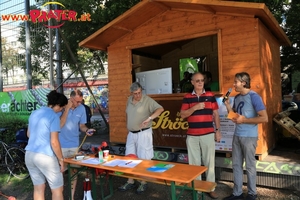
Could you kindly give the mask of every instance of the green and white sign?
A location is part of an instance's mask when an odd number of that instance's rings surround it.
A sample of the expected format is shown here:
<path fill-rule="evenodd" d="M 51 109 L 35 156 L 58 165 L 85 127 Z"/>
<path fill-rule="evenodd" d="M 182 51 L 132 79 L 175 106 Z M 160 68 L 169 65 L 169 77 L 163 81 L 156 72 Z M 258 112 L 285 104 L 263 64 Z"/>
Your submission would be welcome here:
<path fill-rule="evenodd" d="M 0 111 L 3 113 L 11 114 L 20 116 L 20 118 L 24 119 L 28 119 L 28 118 L 32 111 L 36 110 L 43 106 L 47 106 L 47 100 L 46 95 L 50 92 L 50 88 L 39 88 L 37 89 L 32 89 L 20 91 L 8 92 L 0 92 L 0 107 L 1 107 Z"/>
<path fill-rule="evenodd" d="M 187 72 L 194 74 L 192 73 L 198 72 L 198 68 L 197 61 L 195 59 L 189 58 L 183 58 L 185 59 L 180 59 L 179 63 L 180 67 L 180 80 L 182 80 L 184 75 L 183 75 L 185 71 L 189 71 Z"/>

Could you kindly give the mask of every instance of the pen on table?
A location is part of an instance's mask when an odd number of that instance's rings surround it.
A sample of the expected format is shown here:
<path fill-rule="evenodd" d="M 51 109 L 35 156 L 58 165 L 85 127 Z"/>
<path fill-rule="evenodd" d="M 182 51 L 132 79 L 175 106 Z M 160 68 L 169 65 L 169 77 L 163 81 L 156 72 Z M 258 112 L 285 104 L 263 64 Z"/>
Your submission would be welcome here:
<path fill-rule="evenodd" d="M 127 165 L 133 162 L 131 161 L 128 162 L 124 164 Z"/>

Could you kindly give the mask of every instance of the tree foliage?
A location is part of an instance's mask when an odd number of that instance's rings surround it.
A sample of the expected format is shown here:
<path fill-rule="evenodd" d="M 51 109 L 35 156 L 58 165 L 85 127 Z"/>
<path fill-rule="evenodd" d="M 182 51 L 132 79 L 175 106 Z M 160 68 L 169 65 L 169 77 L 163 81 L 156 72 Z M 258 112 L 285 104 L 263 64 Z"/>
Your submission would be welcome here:
<path fill-rule="evenodd" d="M 49 45 L 48 30 L 44 28 L 44 26 L 38 23 L 34 23 L 30 21 L 29 20 L 30 32 L 30 43 L 31 63 L 32 77 L 33 85 L 39 85 L 41 82 L 41 78 L 48 78 L 49 73 L 49 65 L 50 59 L 49 54 Z M 20 30 L 20 35 L 18 39 L 21 43 L 24 49 L 25 49 L 26 43 L 25 24 L 24 22 L 19 24 Z M 26 70 L 25 53 L 22 56 L 22 65 L 21 65 L 24 70 Z M 37 7 L 31 7 L 31 9 L 37 9 Z"/>
<path fill-rule="evenodd" d="M 300 51 L 299 47 L 300 43 L 300 25 L 298 21 L 299 17 L 300 9 L 300 1 L 280 0 L 250 0 L 246 2 L 256 2 L 265 3 L 268 7 L 277 20 L 281 25 L 286 34 L 290 40 L 292 44 L 291 46 L 283 46 L 281 49 L 281 67 L 282 71 L 289 75 L 296 71 L 300 71 L 300 66 L 299 68 L 300 60 Z"/>
<path fill-rule="evenodd" d="M 3 61 L 2 62 L 2 68 L 3 72 L 6 77 L 7 82 L 8 80 L 9 71 L 11 71 L 13 74 L 14 70 L 13 70 L 18 64 L 17 57 L 18 53 L 15 48 L 14 48 L 9 44 L 7 44 L 7 42 L 5 38 L 1 38 L 2 44 L 6 44 L 7 45 L 3 45 L 2 50 Z"/>
<path fill-rule="evenodd" d="M 291 46 L 283 47 L 281 53 L 282 53 L 281 60 L 281 67 L 282 65 L 284 71 L 288 74 L 290 74 L 294 71 L 300 71 L 300 48 L 299 50 L 300 44 L 300 27 L 299 20 L 300 6 L 300 2 L 296 1 L 292 1 L 290 5 L 290 7 L 287 11 L 285 18 L 285 24 L 284 28 L 285 32 L 290 40 L 292 44 Z"/>
<path fill-rule="evenodd" d="M 281 24 L 282 23 L 286 12 L 286 8 L 289 4 L 289 0 L 244 0 L 244 2 L 262 3 L 266 3 L 265 4 L 272 13 L 274 17 L 275 17 L 279 24 Z"/>
<path fill-rule="evenodd" d="M 78 43 L 83 40 L 114 19 L 129 9 L 134 5 L 140 1 L 138 0 L 129 0 L 125 1 L 121 0 L 97 1 L 90 0 L 84 1 L 62 0 L 60 2 L 67 8 L 74 10 L 80 14 L 90 14 L 91 18 L 91 21 L 81 22 L 66 22 L 62 28 L 62 31 L 67 40 L 62 42 L 68 42 L 74 54 L 78 59 L 82 64 L 83 62 L 82 69 L 87 70 L 100 69 L 100 73 L 104 72 L 103 63 L 107 57 L 105 52 L 82 48 L 78 48 Z M 63 48 L 63 54 L 68 64 L 72 62 L 69 52 L 68 53 L 65 45 Z"/>

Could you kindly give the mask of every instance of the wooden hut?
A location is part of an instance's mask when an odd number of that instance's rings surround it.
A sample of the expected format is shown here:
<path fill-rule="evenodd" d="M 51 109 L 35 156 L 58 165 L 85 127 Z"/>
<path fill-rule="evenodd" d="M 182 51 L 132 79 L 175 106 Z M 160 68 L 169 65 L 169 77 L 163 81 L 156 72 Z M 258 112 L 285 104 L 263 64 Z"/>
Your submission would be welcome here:
<path fill-rule="evenodd" d="M 212 72 L 214 80 L 218 81 L 220 90 L 215 92 L 216 96 L 220 96 L 233 86 L 234 76 L 237 72 L 247 71 L 252 79 L 251 88 L 261 95 L 266 106 L 269 117 L 269 122 L 259 126 L 259 139 L 257 151 L 258 156 L 266 154 L 275 146 L 275 134 L 272 120 L 275 114 L 281 111 L 280 45 L 291 45 L 289 40 L 265 4 L 228 1 L 208 0 L 144 0 L 81 42 L 80 46 L 108 52 L 108 65 L 110 132 L 110 143 L 125 143 L 127 134 L 125 109 L 127 99 L 130 94 L 129 89 L 134 77 L 134 73 L 165 68 L 172 68 L 172 79 L 177 84 L 180 80 L 180 74 L 179 63 L 182 58 L 206 58 L 199 66 L 199 70 L 208 70 Z M 154 135 L 154 146 L 167 147 L 184 148 L 185 144 L 184 134 L 186 129 L 186 124 L 178 115 L 184 93 L 175 94 L 163 94 L 149 95 L 161 103 L 165 108 L 164 115 L 153 123 Z M 231 95 L 235 95 L 234 91 Z"/>

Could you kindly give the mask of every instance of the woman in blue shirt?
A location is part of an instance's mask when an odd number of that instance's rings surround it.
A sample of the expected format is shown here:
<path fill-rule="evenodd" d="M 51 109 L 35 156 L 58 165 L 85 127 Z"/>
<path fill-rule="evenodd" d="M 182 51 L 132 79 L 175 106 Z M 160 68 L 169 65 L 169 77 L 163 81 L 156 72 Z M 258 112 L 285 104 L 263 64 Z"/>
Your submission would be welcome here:
<path fill-rule="evenodd" d="M 64 95 L 53 90 L 47 95 L 48 105 L 47 107 L 41 107 L 40 109 L 33 111 L 29 118 L 29 122 L 27 134 L 29 138 L 28 144 L 26 147 L 25 162 L 30 174 L 34 187 L 34 199 L 44 199 L 45 184 L 46 179 L 52 191 L 52 199 L 63 200 L 63 177 L 62 173 L 64 170 L 64 160 L 63 158 L 58 135 L 60 131 L 60 119 L 56 113 L 59 112 L 67 105 L 68 101 Z"/>

